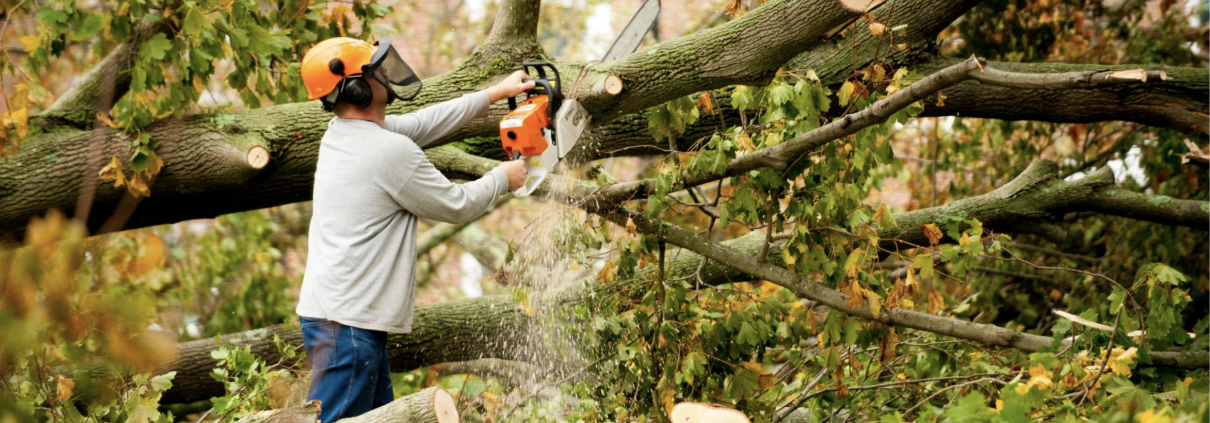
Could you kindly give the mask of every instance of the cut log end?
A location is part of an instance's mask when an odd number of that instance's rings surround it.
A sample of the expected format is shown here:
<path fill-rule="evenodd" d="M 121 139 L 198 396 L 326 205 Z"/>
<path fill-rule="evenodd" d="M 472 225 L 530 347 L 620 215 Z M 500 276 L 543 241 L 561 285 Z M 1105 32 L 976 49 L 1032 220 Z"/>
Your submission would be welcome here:
<path fill-rule="evenodd" d="M 459 423 L 459 418 L 456 402 L 452 396 L 444 389 L 439 388 L 434 390 L 433 404 L 437 422 L 440 423 Z"/>
<path fill-rule="evenodd" d="M 884 3 L 886 0 L 838 0 L 842 7 L 843 7 L 847 10 L 858 13 L 865 13 Z"/>
<path fill-rule="evenodd" d="M 712 404 L 686 402 L 678 404 L 674 406 L 670 416 L 671 423 L 750 423 L 750 420 L 742 413 L 736 410 Z"/>
<path fill-rule="evenodd" d="M 621 93 L 623 89 L 623 83 L 619 75 L 608 75 L 604 81 L 604 88 L 607 93 L 611 95 L 617 95 Z"/>
<path fill-rule="evenodd" d="M 254 146 L 247 151 L 246 156 L 246 162 L 251 168 L 259 170 L 265 167 L 269 163 L 270 155 L 266 148 L 259 146 Z"/>

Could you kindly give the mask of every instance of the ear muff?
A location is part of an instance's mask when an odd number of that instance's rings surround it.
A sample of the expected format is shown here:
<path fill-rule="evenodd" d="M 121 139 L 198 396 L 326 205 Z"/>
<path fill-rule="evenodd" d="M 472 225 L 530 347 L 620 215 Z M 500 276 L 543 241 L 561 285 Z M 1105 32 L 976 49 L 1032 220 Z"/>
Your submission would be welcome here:
<path fill-rule="evenodd" d="M 358 108 L 363 108 L 367 107 L 371 104 L 373 97 L 373 92 L 371 87 L 365 79 L 360 75 L 352 75 L 344 79 L 339 97 L 339 101 L 344 101 Z"/>

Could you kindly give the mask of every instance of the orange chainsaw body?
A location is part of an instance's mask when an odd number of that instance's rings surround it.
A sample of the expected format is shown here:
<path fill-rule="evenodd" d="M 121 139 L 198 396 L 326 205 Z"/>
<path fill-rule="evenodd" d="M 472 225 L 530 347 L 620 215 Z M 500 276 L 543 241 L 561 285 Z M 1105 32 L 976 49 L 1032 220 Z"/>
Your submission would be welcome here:
<path fill-rule="evenodd" d="M 527 99 L 507 115 L 500 123 L 500 131 L 503 147 L 510 158 L 514 157 L 517 152 L 526 157 L 539 155 L 549 147 L 549 143 L 542 130 L 550 127 L 550 119 L 547 112 L 549 105 L 549 95 L 537 95 Z"/>

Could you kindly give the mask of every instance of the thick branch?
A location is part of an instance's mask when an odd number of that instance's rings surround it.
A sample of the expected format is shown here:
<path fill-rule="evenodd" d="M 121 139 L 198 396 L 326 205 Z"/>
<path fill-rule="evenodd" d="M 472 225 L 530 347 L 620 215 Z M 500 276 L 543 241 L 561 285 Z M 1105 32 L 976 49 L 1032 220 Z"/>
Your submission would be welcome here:
<path fill-rule="evenodd" d="M 1144 68 L 1153 75 L 1145 84 L 1082 85 L 1076 84 L 1063 89 L 1043 88 L 1024 84 L 1015 86 L 967 82 L 945 89 L 944 105 L 938 106 L 935 99 L 928 100 L 922 116 L 957 116 L 1019 120 L 1034 120 L 1052 122 L 1075 123 L 1120 120 L 1186 131 L 1210 132 L 1210 105 L 1206 94 L 1210 89 L 1210 76 L 1203 68 L 1165 67 L 1131 65 L 1113 66 L 1046 63 L 1022 63 L 988 62 L 989 67 L 1008 72 L 1046 74 L 1100 71 L 1100 75 L 1107 76 L 1109 72 Z M 937 58 L 918 67 L 922 71 L 926 72 L 951 66 L 955 59 Z M 1166 79 L 1155 78 L 1160 70 L 1166 74 Z M 1035 80 L 1052 77 L 1037 76 Z"/>
<path fill-rule="evenodd" d="M 1099 70 L 1051 74 L 1022 74 L 1000 71 L 985 66 L 973 57 L 936 72 L 904 89 L 876 102 L 867 109 L 843 117 L 784 143 L 735 158 L 723 172 L 692 175 L 683 170 L 678 188 L 691 187 L 744 173 L 764 166 L 784 171 L 792 163 L 798 162 L 803 156 L 827 143 L 855 133 L 868 127 L 883 123 L 896 112 L 939 91 L 971 79 L 985 84 L 1015 87 L 1046 87 L 1057 90 L 1078 86 L 1105 86 L 1143 84 L 1149 83 L 1145 80 L 1115 78 L 1116 73 Z M 604 201 L 616 203 L 629 199 L 644 198 L 655 189 L 655 178 L 602 187 L 597 194 Z M 1159 79 L 1157 74 L 1151 81 Z"/>
<path fill-rule="evenodd" d="M 166 19 L 141 24 L 138 29 L 131 33 L 128 41 L 118 46 L 101 61 L 72 84 L 70 88 L 49 107 L 37 116 L 43 119 L 41 125 L 47 127 L 59 124 L 65 124 L 82 129 L 91 128 L 97 113 L 107 113 L 114 103 L 125 94 L 129 87 L 131 79 L 129 69 L 136 53 L 133 46 L 157 33 L 170 30 Z"/>
<path fill-rule="evenodd" d="M 1152 196 L 1124 191 L 1114 186 L 1114 176 L 1110 167 L 1105 167 L 1079 180 L 1068 182 L 1058 178 L 1058 164 L 1045 160 L 1035 160 L 1023 173 L 1007 184 L 987 194 L 960 200 L 941 206 L 894 214 L 901 230 L 883 229 L 879 234 L 881 238 L 892 239 L 918 245 L 926 245 L 928 241 L 922 230 L 922 225 L 935 222 L 941 218 L 965 213 L 970 218 L 977 218 L 985 227 L 1001 232 L 1034 234 L 1046 237 L 1064 238 L 1061 225 L 1065 213 L 1091 211 L 1171 225 L 1187 226 L 1202 230 L 1210 230 L 1210 202 L 1190 200 L 1178 200 L 1162 196 Z M 885 247 L 893 249 L 893 242 L 888 241 Z"/>

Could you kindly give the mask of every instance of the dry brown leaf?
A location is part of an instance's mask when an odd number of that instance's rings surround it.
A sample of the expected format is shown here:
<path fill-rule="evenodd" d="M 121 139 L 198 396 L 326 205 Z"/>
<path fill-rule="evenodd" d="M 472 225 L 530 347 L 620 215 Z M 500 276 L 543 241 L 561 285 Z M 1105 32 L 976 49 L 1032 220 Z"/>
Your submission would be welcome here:
<path fill-rule="evenodd" d="M 869 30 L 873 36 L 881 36 L 887 32 L 888 28 L 886 25 L 879 23 L 874 22 L 868 25 Z"/>
<path fill-rule="evenodd" d="M 945 105 L 944 101 L 946 97 L 946 96 L 943 92 L 939 91 L 938 91 L 937 95 L 937 99 L 936 106 L 939 107 L 944 107 Z"/>
<path fill-rule="evenodd" d="M 135 173 L 129 180 L 127 184 L 130 193 L 136 197 L 145 197 L 150 196 L 150 190 L 146 182 L 143 178 L 141 174 Z"/>
<path fill-rule="evenodd" d="M 761 374 L 758 379 L 758 385 L 760 390 L 767 390 L 773 387 L 776 379 L 774 374 Z"/>
<path fill-rule="evenodd" d="M 633 218 L 628 217 L 625 227 L 626 232 L 629 234 L 634 235 L 636 232 L 636 226 L 633 220 Z"/>
<path fill-rule="evenodd" d="M 56 397 L 58 401 L 67 401 L 71 399 L 74 386 L 74 382 L 61 375 L 56 375 L 58 381 Z"/>
<path fill-rule="evenodd" d="M 943 236 L 943 233 L 935 224 L 931 223 L 930 224 L 922 225 L 922 230 L 924 234 L 929 240 L 931 245 L 937 245 Z"/>
<path fill-rule="evenodd" d="M 729 0 L 726 6 L 726 14 L 732 18 L 736 18 L 741 16 L 745 13 L 740 10 L 741 4 L 741 0 Z"/>
<path fill-rule="evenodd" d="M 893 328 L 892 327 L 887 335 L 880 338 L 879 341 L 880 352 L 879 361 L 881 363 L 885 363 L 895 358 L 896 353 L 895 351 L 895 347 L 899 339 Z"/>
<path fill-rule="evenodd" d="M 709 91 L 703 91 L 699 97 L 697 101 L 697 106 L 702 107 L 707 114 L 714 115 L 712 97 Z"/>
<path fill-rule="evenodd" d="M 938 315 L 940 311 L 945 308 L 945 303 L 943 298 L 940 292 L 933 290 L 928 293 L 928 314 Z"/>

